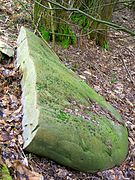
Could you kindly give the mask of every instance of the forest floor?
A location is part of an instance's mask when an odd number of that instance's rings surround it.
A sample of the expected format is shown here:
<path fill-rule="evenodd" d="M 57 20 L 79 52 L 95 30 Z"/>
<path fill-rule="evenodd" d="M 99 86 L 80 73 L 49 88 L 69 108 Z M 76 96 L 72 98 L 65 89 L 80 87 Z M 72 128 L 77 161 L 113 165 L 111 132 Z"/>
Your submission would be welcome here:
<path fill-rule="evenodd" d="M 46 180 L 91 180 L 89 179 L 98 180 L 102 179 L 111 180 L 131 180 L 135 179 L 135 38 L 128 35 L 122 32 L 118 32 L 111 30 L 108 35 L 109 37 L 110 49 L 108 51 L 98 46 L 93 42 L 84 37 L 81 40 L 81 46 L 79 43 L 76 47 L 71 46 L 67 49 L 63 49 L 57 45 L 56 47 L 56 51 L 61 60 L 67 67 L 71 69 L 99 93 L 102 95 L 121 113 L 127 127 L 129 136 L 129 152 L 127 158 L 119 167 L 115 167 L 111 169 L 93 174 L 75 171 L 60 165 L 46 158 L 39 157 L 30 153 L 24 153 L 23 149 L 22 126 L 21 127 L 22 118 L 21 89 L 20 82 L 22 77 L 15 65 L 16 57 L 10 58 L 6 56 L 2 59 L 0 59 L 0 168 L 4 162 L 9 169 L 13 178 L 18 180 L 29 179 L 39 179 L 41 173 Z M 19 2 L 21 1 L 5 0 L 0 1 L 0 39 L 4 41 L 13 47 L 16 47 L 16 42 L 20 27 L 23 25 L 31 29 L 31 22 L 29 13 L 25 11 L 25 8 L 32 10 L 27 0 L 27 6 L 22 6 Z M 129 8 L 125 8 L 114 13 L 113 18 L 114 22 L 125 25 L 135 31 L 135 14 Z M 22 2 L 26 5 L 26 0 Z M 24 166 L 28 164 L 28 167 Z"/>

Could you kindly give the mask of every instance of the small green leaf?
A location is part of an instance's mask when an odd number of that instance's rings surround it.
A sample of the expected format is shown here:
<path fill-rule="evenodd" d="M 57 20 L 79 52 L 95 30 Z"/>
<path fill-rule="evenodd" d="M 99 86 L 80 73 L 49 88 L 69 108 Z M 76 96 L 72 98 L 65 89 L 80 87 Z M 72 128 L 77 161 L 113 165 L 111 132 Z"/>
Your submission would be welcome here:
<path fill-rule="evenodd" d="M 108 50 L 110 49 L 109 42 L 104 42 L 103 47 L 103 49 Z"/>
<path fill-rule="evenodd" d="M 50 35 L 49 31 L 47 31 L 44 27 L 40 27 L 40 31 L 43 37 L 46 41 L 49 41 L 50 39 Z"/>

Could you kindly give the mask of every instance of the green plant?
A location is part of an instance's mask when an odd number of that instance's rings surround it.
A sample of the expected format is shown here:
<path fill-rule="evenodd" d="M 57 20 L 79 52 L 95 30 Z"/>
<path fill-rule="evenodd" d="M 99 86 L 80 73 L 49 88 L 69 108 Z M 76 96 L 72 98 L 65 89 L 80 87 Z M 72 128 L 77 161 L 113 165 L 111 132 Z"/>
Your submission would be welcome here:
<path fill-rule="evenodd" d="M 69 118 L 69 114 L 66 113 L 62 111 L 60 111 L 60 112 L 57 117 L 58 117 L 58 119 L 64 120 L 68 120 Z"/>
<path fill-rule="evenodd" d="M 109 42 L 105 41 L 103 44 L 103 49 L 108 50 L 110 50 Z"/>
<path fill-rule="evenodd" d="M 71 16 L 72 21 L 79 25 L 82 29 L 83 27 L 83 31 L 85 32 L 88 31 L 90 27 L 90 23 L 89 19 L 85 16 L 79 13 L 76 13 Z"/>
<path fill-rule="evenodd" d="M 4 163 L 1 170 L 2 172 L 2 180 L 12 180 L 12 176 L 11 178 L 10 173 L 8 168 Z"/>
<path fill-rule="evenodd" d="M 46 41 L 49 41 L 51 37 L 49 32 L 48 29 L 47 31 L 45 27 L 41 26 L 39 29 L 43 37 Z"/>
<path fill-rule="evenodd" d="M 55 34 L 56 41 L 60 43 L 63 48 L 68 48 L 70 44 L 75 44 L 77 40 L 77 39 L 74 32 L 73 31 L 68 25 L 63 24 L 63 26 L 62 24 L 58 30 L 54 32 Z M 52 40 L 52 34 L 51 30 L 46 29 L 45 27 L 41 26 L 39 29 L 43 37 L 46 41 L 48 41 Z"/>
<path fill-rule="evenodd" d="M 123 5 L 129 8 L 132 8 L 133 4 L 135 4 L 135 1 L 134 0 L 130 1 L 124 0 L 123 4 L 125 4 Z"/>
<path fill-rule="evenodd" d="M 68 26 L 70 25 L 62 24 L 58 30 L 57 29 L 58 33 L 56 33 L 56 41 L 60 43 L 61 44 L 63 48 L 68 48 L 70 44 L 75 44 L 77 40 L 76 36 L 75 35 L 75 34 L 71 28 L 71 27 Z"/>

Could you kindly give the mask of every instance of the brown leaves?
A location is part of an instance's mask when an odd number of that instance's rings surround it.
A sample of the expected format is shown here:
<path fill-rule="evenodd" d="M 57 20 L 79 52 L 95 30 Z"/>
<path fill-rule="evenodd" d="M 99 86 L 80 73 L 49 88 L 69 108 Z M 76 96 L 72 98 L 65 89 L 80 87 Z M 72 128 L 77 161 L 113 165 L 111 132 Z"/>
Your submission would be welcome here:
<path fill-rule="evenodd" d="M 43 176 L 40 174 L 30 170 L 28 168 L 26 165 L 22 164 L 22 162 L 18 160 L 16 160 L 15 162 L 14 160 L 13 168 L 14 166 L 15 174 L 15 179 L 18 180 L 43 180 Z"/>
<path fill-rule="evenodd" d="M 19 160 L 17 159 L 21 159 L 27 164 L 26 162 L 27 160 L 24 154 L 22 147 L 23 144 L 21 119 L 22 117 L 22 107 L 20 97 L 21 99 L 21 92 L 20 83 L 21 75 L 18 70 L 18 69 L 15 68 L 13 63 L 7 64 L 4 63 L 3 65 L 0 65 L 0 86 L 1 84 L 0 91 L 0 118 L 1 116 L 0 123 L 0 141 L 1 153 L 3 160 L 5 164 L 4 168 L 12 168 L 13 171 L 14 169 L 14 178 L 17 180 L 39 180 L 44 179 L 42 175 L 31 170 Z M 4 62 L 8 62 L 8 57 L 6 57 L 5 61 L 3 60 Z M 4 177 L 8 177 L 6 176 L 4 175 Z"/>
<path fill-rule="evenodd" d="M 1 132 L 1 141 L 5 142 L 11 139 L 10 138 L 10 137 L 8 132 L 4 130 Z"/>

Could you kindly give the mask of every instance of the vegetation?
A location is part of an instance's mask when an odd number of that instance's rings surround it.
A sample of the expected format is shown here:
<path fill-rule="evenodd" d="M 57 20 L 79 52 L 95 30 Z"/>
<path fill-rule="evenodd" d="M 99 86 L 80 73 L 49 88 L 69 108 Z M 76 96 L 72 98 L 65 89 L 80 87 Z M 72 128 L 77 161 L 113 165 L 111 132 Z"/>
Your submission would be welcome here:
<path fill-rule="evenodd" d="M 34 9 L 34 23 L 38 25 L 41 33 L 46 40 L 52 40 L 53 42 L 53 44 L 55 44 L 55 40 L 61 44 L 64 48 L 66 48 L 70 45 L 68 44 L 75 44 L 76 42 L 76 37 L 74 32 L 70 26 L 70 25 L 68 22 L 71 13 L 66 12 L 66 14 L 64 10 L 58 10 L 60 9 L 54 10 L 49 10 L 53 8 L 53 7 L 50 3 L 39 0 L 38 2 L 42 3 L 44 6 L 44 7 L 40 6 L 42 5 L 35 2 Z M 66 6 L 66 2 L 64 0 L 63 5 Z M 47 9 L 43 8 L 46 7 L 51 8 L 46 10 Z M 41 22 L 40 20 L 41 18 Z"/>
<path fill-rule="evenodd" d="M 79 0 L 73 1 L 65 0 L 60 3 L 58 2 L 60 1 L 50 1 L 36 0 L 34 6 L 34 22 L 36 26 L 39 26 L 39 29 L 43 37 L 47 40 L 52 40 L 53 44 L 53 48 L 55 44 L 55 40 L 61 44 L 64 48 L 67 48 L 70 44 L 74 44 L 77 42 L 77 38 L 81 37 L 77 35 L 78 33 L 78 28 L 84 34 L 88 36 L 88 38 L 95 40 L 97 44 L 108 50 L 109 49 L 109 45 L 107 37 L 108 27 L 110 26 L 118 30 L 120 30 L 119 29 L 131 34 L 131 35 L 135 35 L 135 33 L 125 28 L 112 23 L 111 24 L 112 15 L 115 6 L 118 2 L 118 0 L 102 0 L 94 1 L 96 0 L 87 1 L 89 0 L 77 1 Z M 133 6 L 134 6 L 134 0 L 132 3 L 128 1 L 128 5 Z M 77 28 L 75 27 L 80 26 Z M 127 1 L 124 2 L 127 3 Z"/>
<path fill-rule="evenodd" d="M 12 180 L 11 175 L 10 177 L 10 173 L 6 165 L 4 163 L 1 170 L 2 174 L 2 180 Z"/>

